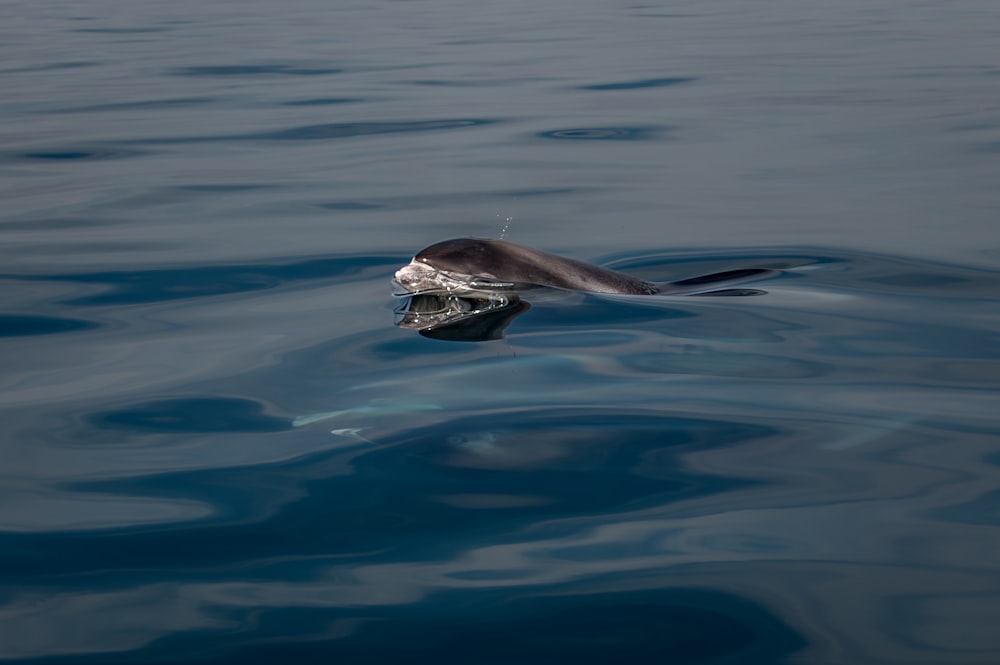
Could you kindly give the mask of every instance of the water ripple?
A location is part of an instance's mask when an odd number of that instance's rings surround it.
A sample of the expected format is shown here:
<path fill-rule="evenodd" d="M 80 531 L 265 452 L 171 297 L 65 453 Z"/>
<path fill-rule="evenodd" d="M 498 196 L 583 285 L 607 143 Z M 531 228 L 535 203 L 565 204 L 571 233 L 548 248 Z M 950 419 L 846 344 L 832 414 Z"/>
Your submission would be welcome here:
<path fill-rule="evenodd" d="M 291 106 L 324 106 L 363 102 L 366 100 L 359 98 L 353 98 L 346 97 L 342 98 L 316 98 L 282 102 L 282 105 Z"/>
<path fill-rule="evenodd" d="M 257 65 L 228 65 L 183 67 L 174 69 L 172 73 L 180 76 L 203 77 L 213 77 L 271 75 L 307 76 L 334 74 L 342 73 L 343 69 L 331 68 L 309 68 L 278 64 L 261 64 Z"/>
<path fill-rule="evenodd" d="M 370 268 L 387 268 L 398 263 L 398 257 L 339 257 L 337 258 L 313 259 L 278 265 L 266 265 L 199 266 L 188 268 L 166 268 L 145 270 L 58 274 L 37 276 L 0 275 L 0 279 L 18 279 L 34 281 L 53 281 L 104 285 L 107 290 L 101 293 L 65 301 L 65 304 L 86 306 L 116 304 L 137 304 L 231 294 L 275 288 L 293 282 L 338 278 L 343 282 L 364 278 Z"/>
<path fill-rule="evenodd" d="M 111 103 L 71 107 L 62 107 L 46 111 L 44 113 L 57 114 L 68 114 L 98 112 L 111 112 L 135 110 L 145 110 L 156 111 L 215 102 L 217 98 L 209 97 L 184 97 L 182 98 L 170 98 Z"/>
<path fill-rule="evenodd" d="M 655 136 L 657 130 L 650 128 L 603 127 L 599 128 L 571 128 L 546 131 L 535 135 L 541 138 L 565 140 L 603 140 L 630 141 L 647 140 Z"/>
<path fill-rule="evenodd" d="M 135 27 L 133 28 L 79 28 L 70 30 L 70 32 L 85 33 L 108 34 L 133 34 L 167 32 L 169 28 L 155 27 Z"/>
<path fill-rule="evenodd" d="M 12 337 L 46 335 L 85 330 L 97 328 L 99 324 L 89 321 L 76 319 L 30 315 L 0 314 L 0 337 Z"/>
<path fill-rule="evenodd" d="M 211 432 L 270 432 L 290 429 L 289 420 L 266 415 L 262 404 L 252 400 L 232 398 L 210 397 L 196 398 L 192 397 L 145 402 L 107 412 L 95 413 L 88 418 L 96 427 L 108 429 L 122 429 L 140 432 L 194 433 Z"/>
<path fill-rule="evenodd" d="M 56 148 L 42 149 L 26 152 L 0 154 L 0 161 L 42 161 L 59 162 L 102 161 L 132 158 L 150 154 L 146 151 L 96 146 L 69 146 Z"/>
<path fill-rule="evenodd" d="M 481 119 L 447 119 L 440 120 L 401 122 L 334 123 L 308 126 L 255 135 L 252 138 L 274 140 L 319 140 L 377 134 L 414 132 L 466 128 L 490 124 L 495 121 Z"/>
<path fill-rule="evenodd" d="M 62 62 L 28 66 L 18 67 L 0 70 L 0 75 L 49 71 L 53 71 L 91 67 L 97 66 L 103 63 L 93 61 L 72 61 L 68 62 Z"/>
<path fill-rule="evenodd" d="M 672 86 L 697 81 L 697 77 L 671 77 L 669 78 L 661 78 L 641 80 L 579 86 L 578 89 L 599 91 L 608 90 L 625 90 Z"/>
<path fill-rule="evenodd" d="M 421 121 L 384 121 L 320 124 L 266 132 L 227 135 L 150 138 L 132 139 L 120 142 L 130 144 L 175 144 L 258 140 L 269 141 L 302 141 L 325 140 L 397 133 L 407 133 L 458 129 L 493 124 L 499 121 L 488 119 L 445 119 Z"/>
<path fill-rule="evenodd" d="M 372 201 L 335 201 L 316 204 L 320 208 L 334 210 L 350 210 L 354 211 L 391 208 L 410 210 L 418 208 L 435 208 L 445 205 L 480 205 L 494 203 L 498 200 L 569 195 L 583 190 L 583 188 L 557 187 L 545 188 L 544 187 L 491 191 L 463 191 L 435 194 L 388 197 Z"/>

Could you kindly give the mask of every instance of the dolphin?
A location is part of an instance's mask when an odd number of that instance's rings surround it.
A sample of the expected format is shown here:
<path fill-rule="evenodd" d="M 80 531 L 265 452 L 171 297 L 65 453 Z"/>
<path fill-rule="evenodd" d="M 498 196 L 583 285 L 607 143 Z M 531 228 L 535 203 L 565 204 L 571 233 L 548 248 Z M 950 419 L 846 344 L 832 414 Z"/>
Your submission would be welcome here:
<path fill-rule="evenodd" d="M 717 286 L 778 274 L 773 270 L 753 268 L 725 271 L 664 284 L 655 284 L 613 270 L 497 239 L 458 238 L 439 242 L 418 252 L 410 262 L 395 273 L 393 294 L 410 296 L 423 293 L 439 293 L 458 294 L 471 291 L 519 290 L 532 287 L 550 287 L 602 294 L 646 295 L 758 295 L 761 291 L 738 289 L 718 290 Z"/>

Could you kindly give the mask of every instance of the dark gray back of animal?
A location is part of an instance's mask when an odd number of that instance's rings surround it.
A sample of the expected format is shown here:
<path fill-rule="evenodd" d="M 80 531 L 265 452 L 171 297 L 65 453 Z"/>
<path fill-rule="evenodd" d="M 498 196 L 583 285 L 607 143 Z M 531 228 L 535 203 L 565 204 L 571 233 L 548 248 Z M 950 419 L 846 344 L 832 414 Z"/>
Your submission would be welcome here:
<path fill-rule="evenodd" d="M 651 283 L 601 267 L 500 240 L 470 238 L 449 240 L 429 246 L 416 255 L 415 259 L 440 270 L 492 278 L 520 285 L 535 285 L 603 293 L 650 295 L 659 292 L 659 288 Z"/>

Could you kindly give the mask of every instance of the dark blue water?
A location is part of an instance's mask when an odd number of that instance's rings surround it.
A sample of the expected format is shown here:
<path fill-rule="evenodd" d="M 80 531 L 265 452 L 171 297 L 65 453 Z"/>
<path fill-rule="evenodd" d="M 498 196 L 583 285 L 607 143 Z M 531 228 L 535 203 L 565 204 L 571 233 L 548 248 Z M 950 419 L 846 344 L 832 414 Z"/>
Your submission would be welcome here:
<path fill-rule="evenodd" d="M 991 1 L 923 2 L 528 2 L 146 3 L 5 2 L 0 12 L 0 661 L 31 663 L 830 663 L 995 663 L 1000 661 L 1000 188 L 1000 6 Z M 500 236 L 660 282 L 743 268 L 769 268 L 756 297 L 623 297 L 540 290 L 492 342 L 449 342 L 395 326 L 389 279 L 421 247 L 452 236 Z"/>

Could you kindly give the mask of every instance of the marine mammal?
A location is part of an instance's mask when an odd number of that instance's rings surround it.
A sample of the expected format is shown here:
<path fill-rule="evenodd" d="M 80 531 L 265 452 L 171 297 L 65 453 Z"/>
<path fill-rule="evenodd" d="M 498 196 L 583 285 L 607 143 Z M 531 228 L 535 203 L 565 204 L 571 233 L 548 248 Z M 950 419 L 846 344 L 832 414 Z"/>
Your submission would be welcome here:
<path fill-rule="evenodd" d="M 600 293 L 649 295 L 660 291 L 654 284 L 604 268 L 502 240 L 488 239 L 461 238 L 439 242 L 422 250 L 414 256 L 410 263 L 396 272 L 395 282 L 403 288 L 425 290 L 437 279 L 447 284 L 452 282 L 469 284 L 475 288 L 514 288 L 526 286 L 544 286 Z"/>
<path fill-rule="evenodd" d="M 395 295 L 411 295 L 425 293 L 460 293 L 472 291 L 494 291 L 500 289 L 517 289 L 534 286 L 551 287 L 596 293 L 639 295 L 667 294 L 676 295 L 703 293 L 715 289 L 723 282 L 729 284 L 776 273 L 770 270 L 753 268 L 727 271 L 659 285 L 609 269 L 501 240 L 491 239 L 461 238 L 443 241 L 429 246 L 417 253 L 410 262 L 395 273 L 394 288 Z M 728 293 L 714 291 L 718 295 L 752 295 L 749 291 Z"/>

